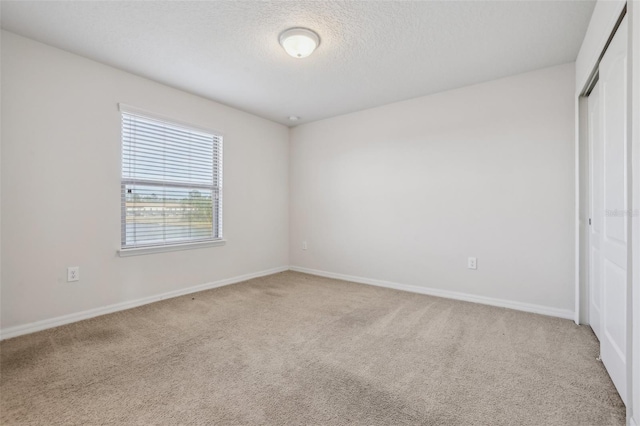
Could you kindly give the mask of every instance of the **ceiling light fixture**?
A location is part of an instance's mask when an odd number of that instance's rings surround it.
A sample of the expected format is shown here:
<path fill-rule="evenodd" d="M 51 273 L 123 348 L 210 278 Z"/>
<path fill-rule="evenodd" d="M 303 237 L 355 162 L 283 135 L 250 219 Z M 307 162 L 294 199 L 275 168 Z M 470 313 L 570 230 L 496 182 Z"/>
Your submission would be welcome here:
<path fill-rule="evenodd" d="M 290 28 L 281 33 L 279 37 L 279 42 L 287 53 L 294 58 L 304 58 L 310 55 L 320 44 L 320 39 L 317 33 L 309 29 L 303 28 Z"/>
<path fill-rule="evenodd" d="M 291 116 L 289 116 L 289 120 L 292 121 L 297 121 L 301 118 L 300 117 L 293 115 Z"/>

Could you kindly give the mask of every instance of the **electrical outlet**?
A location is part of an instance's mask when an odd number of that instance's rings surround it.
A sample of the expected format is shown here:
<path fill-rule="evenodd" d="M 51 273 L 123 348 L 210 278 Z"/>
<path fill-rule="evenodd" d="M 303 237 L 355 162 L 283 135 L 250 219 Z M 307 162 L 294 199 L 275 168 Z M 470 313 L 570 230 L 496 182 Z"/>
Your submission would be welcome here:
<path fill-rule="evenodd" d="M 302 250 L 307 250 L 308 248 L 308 246 L 307 241 L 303 241 L 302 244 Z"/>
<path fill-rule="evenodd" d="M 75 266 L 73 267 L 68 267 L 67 270 L 67 282 L 72 282 L 79 281 L 80 277 L 80 270 L 79 266 Z"/>
<path fill-rule="evenodd" d="M 468 260 L 468 269 L 473 269 L 473 270 L 477 269 L 477 259 L 474 257 L 469 257 Z"/>

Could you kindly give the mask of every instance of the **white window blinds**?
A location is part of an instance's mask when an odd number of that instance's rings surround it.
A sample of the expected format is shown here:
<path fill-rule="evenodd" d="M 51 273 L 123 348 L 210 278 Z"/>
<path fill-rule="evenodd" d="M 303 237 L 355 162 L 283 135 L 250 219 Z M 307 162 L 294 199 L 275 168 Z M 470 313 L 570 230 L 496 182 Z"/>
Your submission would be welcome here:
<path fill-rule="evenodd" d="M 222 239 L 222 137 L 208 132 L 131 112 L 122 108 L 122 123 L 121 242 L 123 249 L 181 244 Z"/>

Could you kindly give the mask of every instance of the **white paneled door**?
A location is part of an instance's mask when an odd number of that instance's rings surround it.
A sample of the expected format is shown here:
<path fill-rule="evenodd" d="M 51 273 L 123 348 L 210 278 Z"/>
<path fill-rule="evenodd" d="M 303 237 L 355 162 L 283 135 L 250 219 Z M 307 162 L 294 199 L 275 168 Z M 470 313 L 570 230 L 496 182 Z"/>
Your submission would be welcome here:
<path fill-rule="evenodd" d="M 626 137 L 627 107 L 627 18 L 619 27 L 599 66 L 599 80 L 589 98 L 591 173 L 590 284 L 590 324 L 600 340 L 602 360 L 624 402 L 626 402 L 627 288 L 627 262 L 628 244 L 627 231 L 629 217 L 627 193 L 627 142 Z"/>

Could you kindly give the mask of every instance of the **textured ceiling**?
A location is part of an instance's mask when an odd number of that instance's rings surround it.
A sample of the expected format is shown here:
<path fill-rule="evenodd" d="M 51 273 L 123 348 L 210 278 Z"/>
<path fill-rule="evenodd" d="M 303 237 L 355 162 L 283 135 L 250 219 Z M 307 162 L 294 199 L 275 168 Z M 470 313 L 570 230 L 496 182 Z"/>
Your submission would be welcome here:
<path fill-rule="evenodd" d="M 494 1 L 448 2 L 364 1 L 340 2 L 312 1 L 186 2 L 182 1 L 74 2 L 1 1 L 1 23 L 5 29 L 122 69 L 288 125 L 294 124 L 286 118 L 291 115 L 301 116 L 298 124 L 575 60 L 594 6 L 594 1 Z M 278 33 L 293 26 L 309 27 L 321 36 L 321 46 L 307 59 L 290 58 L 278 44 Z"/>

